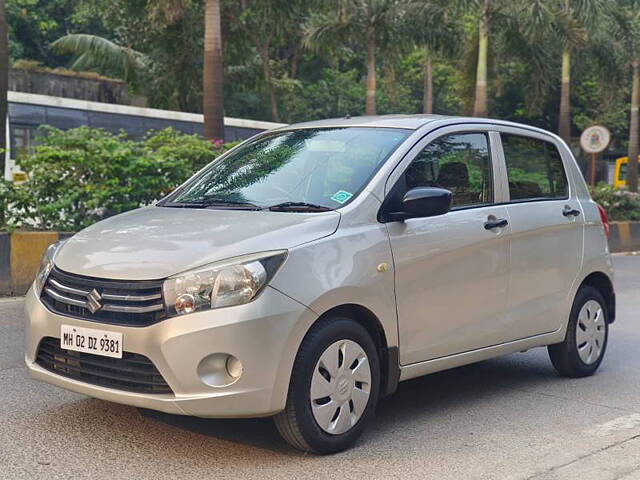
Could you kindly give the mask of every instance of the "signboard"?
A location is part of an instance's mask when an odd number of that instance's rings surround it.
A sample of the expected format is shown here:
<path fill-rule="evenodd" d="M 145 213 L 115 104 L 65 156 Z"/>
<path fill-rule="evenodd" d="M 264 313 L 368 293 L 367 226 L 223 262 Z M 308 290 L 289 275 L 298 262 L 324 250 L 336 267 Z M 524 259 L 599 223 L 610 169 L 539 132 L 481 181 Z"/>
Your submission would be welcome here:
<path fill-rule="evenodd" d="M 584 130 L 581 136 L 580 141 L 581 148 L 587 153 L 592 154 L 596 154 L 605 150 L 609 144 L 611 136 L 609 131 L 605 126 L 595 125 L 589 127 Z"/>
<path fill-rule="evenodd" d="M 12 172 L 12 181 L 15 183 L 21 183 L 26 182 L 28 178 L 26 173 L 22 172 Z"/>

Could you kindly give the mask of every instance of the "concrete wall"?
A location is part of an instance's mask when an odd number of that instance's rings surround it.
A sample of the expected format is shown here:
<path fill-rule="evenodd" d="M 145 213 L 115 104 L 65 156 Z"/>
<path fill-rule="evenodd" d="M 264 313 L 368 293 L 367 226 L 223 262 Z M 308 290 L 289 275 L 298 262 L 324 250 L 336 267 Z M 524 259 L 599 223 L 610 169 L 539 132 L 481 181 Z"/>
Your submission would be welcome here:
<path fill-rule="evenodd" d="M 102 78 L 89 78 L 78 75 L 67 75 L 50 72 L 19 68 L 9 70 L 9 90 L 20 92 L 30 93 L 108 103 L 122 104 L 126 105 L 130 103 L 126 84 L 121 81 Z"/>

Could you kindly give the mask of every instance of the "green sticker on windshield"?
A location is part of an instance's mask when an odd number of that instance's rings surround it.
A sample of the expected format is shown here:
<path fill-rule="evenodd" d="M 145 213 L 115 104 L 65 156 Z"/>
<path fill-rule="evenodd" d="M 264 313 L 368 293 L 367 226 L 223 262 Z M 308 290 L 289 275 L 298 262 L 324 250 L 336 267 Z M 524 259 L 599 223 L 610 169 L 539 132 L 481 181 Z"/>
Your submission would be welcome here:
<path fill-rule="evenodd" d="M 342 190 L 338 190 L 331 198 L 330 196 L 331 200 L 335 201 L 341 204 L 343 204 L 349 200 L 353 195 L 353 194 Z"/>

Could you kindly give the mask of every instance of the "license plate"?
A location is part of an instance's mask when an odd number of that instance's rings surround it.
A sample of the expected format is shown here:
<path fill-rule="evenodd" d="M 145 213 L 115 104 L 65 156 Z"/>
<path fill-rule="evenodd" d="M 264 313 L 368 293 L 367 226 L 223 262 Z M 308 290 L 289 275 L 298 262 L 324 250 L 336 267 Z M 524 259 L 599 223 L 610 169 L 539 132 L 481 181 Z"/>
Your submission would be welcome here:
<path fill-rule="evenodd" d="M 116 358 L 122 358 L 123 338 L 122 333 L 65 325 L 61 325 L 60 340 L 60 345 L 62 349 Z"/>

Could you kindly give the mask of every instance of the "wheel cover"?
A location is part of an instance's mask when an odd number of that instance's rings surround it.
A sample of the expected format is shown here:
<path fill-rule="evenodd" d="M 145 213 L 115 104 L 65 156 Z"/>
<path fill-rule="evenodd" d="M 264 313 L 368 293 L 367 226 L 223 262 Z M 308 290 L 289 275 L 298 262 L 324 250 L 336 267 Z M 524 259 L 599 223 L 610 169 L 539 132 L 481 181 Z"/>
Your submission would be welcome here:
<path fill-rule="evenodd" d="M 605 344 L 605 336 L 606 332 L 605 317 L 602 306 L 596 300 L 588 300 L 582 307 L 579 312 L 576 326 L 576 344 L 578 353 L 580 358 L 585 364 L 590 365 L 596 362 L 601 357 Z"/>
<path fill-rule="evenodd" d="M 371 390 L 372 375 L 368 359 L 363 348 L 356 342 L 347 339 L 337 341 L 331 345 L 323 352 L 318 361 L 313 372 L 310 391 L 310 400 L 312 412 L 316 422 L 321 429 L 330 434 L 337 435 L 347 432 L 357 423 L 362 416 L 367 406 Z"/>

